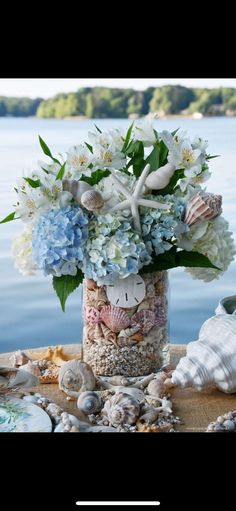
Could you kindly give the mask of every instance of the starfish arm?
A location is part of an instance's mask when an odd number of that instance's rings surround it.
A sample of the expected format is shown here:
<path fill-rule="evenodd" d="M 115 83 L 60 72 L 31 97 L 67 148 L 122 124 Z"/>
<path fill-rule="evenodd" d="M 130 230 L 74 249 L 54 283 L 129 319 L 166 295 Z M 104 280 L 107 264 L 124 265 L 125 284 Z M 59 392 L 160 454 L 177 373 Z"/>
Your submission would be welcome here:
<path fill-rule="evenodd" d="M 142 206 L 145 206 L 149 208 L 160 209 L 169 209 L 170 207 L 170 205 L 146 199 L 140 199 L 142 198 L 138 199 L 138 204 Z"/>
<path fill-rule="evenodd" d="M 122 193 L 125 197 L 130 198 L 131 194 L 130 193 L 121 182 L 117 177 L 112 174 L 111 173 L 111 178 L 114 183 L 115 184 L 117 189 L 122 192 Z"/>
<path fill-rule="evenodd" d="M 134 226 L 136 230 L 140 233 L 141 233 L 141 225 L 140 220 L 139 213 L 136 201 L 133 200 L 131 203 L 131 211 L 134 223 Z"/>
<path fill-rule="evenodd" d="M 112 207 L 111 211 L 113 211 L 125 209 L 129 208 L 129 209 L 131 208 L 130 201 L 131 200 L 126 200 L 124 201 L 123 201 L 119 203 L 113 207 Z"/>
<path fill-rule="evenodd" d="M 142 172 L 142 173 L 139 178 L 135 188 L 134 191 L 134 196 L 137 197 L 141 195 L 142 189 L 144 185 L 148 174 L 150 169 L 150 164 L 147 164 Z"/>

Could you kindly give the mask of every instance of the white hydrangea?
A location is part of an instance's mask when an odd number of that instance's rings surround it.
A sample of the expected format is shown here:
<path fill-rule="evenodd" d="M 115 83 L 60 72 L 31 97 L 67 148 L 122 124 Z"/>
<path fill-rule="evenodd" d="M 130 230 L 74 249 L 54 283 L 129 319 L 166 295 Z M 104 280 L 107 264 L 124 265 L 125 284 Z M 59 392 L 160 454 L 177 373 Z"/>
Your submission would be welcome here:
<path fill-rule="evenodd" d="M 25 276 L 31 276 L 36 274 L 37 266 L 32 256 L 32 225 L 28 224 L 24 231 L 19 235 L 13 239 L 12 246 L 12 254 L 15 259 L 15 267 L 19 272 Z"/>
<path fill-rule="evenodd" d="M 211 262 L 216 266 L 221 269 L 221 271 L 211 268 L 187 268 L 185 269 L 193 278 L 202 280 L 206 282 L 210 282 L 214 279 L 218 279 L 228 268 L 230 264 L 234 259 L 236 252 L 232 234 L 228 229 L 230 224 L 221 216 L 211 221 L 198 224 L 192 226 L 187 236 L 188 240 L 191 244 L 190 250 L 196 251 L 208 257 Z"/>

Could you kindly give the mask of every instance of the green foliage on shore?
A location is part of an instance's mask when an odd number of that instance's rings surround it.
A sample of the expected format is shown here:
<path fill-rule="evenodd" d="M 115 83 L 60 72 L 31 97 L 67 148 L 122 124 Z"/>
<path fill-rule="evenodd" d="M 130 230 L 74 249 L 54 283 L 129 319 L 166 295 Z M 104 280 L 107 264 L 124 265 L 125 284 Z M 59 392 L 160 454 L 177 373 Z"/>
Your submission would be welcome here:
<path fill-rule="evenodd" d="M 92 118 L 135 118 L 144 116 L 151 112 L 156 112 L 159 116 L 184 114 L 189 115 L 199 111 L 204 116 L 227 115 L 236 115 L 236 89 L 223 87 L 212 89 L 190 88 L 179 85 L 167 85 L 160 87 L 150 87 L 142 92 L 132 89 L 124 89 L 101 87 L 92 87 L 82 88 L 73 93 L 64 93 L 58 94 L 51 98 L 44 100 L 40 98 L 33 99 L 23 98 L 0 97 L 0 116 L 10 116 L 23 117 L 36 115 L 41 118 L 63 118 L 77 116 Z"/>

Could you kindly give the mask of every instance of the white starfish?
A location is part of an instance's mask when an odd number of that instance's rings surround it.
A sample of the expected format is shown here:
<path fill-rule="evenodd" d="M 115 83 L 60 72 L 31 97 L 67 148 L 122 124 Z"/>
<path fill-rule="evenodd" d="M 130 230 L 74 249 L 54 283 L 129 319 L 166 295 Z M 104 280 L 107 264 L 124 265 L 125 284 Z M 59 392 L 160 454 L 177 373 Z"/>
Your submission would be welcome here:
<path fill-rule="evenodd" d="M 162 209 L 169 209 L 170 205 L 143 198 L 142 197 L 143 192 L 142 191 L 148 174 L 150 169 L 150 165 L 148 163 L 145 167 L 136 184 L 133 192 L 129 191 L 114 174 L 111 174 L 111 177 L 116 187 L 126 198 L 126 200 L 124 200 L 112 208 L 112 211 L 128 209 L 131 209 L 131 212 L 134 222 L 135 229 L 141 233 L 141 226 L 139 212 L 139 206 L 144 206 L 149 208 Z"/>

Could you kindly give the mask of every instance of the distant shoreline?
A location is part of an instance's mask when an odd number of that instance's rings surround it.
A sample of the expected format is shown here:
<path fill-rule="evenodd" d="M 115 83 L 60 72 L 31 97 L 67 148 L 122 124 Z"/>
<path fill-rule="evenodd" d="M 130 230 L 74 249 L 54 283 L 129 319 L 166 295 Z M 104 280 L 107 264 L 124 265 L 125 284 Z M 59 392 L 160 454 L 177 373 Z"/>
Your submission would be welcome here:
<path fill-rule="evenodd" d="M 146 116 L 138 117 L 107 117 L 103 118 L 95 117 L 77 116 L 55 117 L 49 117 L 27 116 L 13 116 L 7 115 L 9 116 L 0 116 L 0 119 L 27 119 L 50 120 L 54 120 L 63 121 L 61 120 L 75 121 L 96 120 L 98 119 L 103 121 L 110 120 L 114 120 L 114 119 L 127 121 L 127 120 L 131 122 L 136 121 L 145 117 Z M 159 117 L 157 116 L 155 120 L 160 121 L 164 120 L 179 119 L 192 119 L 197 120 L 215 118 L 231 118 L 236 117 L 236 115 L 206 115 L 196 116 L 193 114 L 169 114 L 167 115 L 163 115 Z"/>

